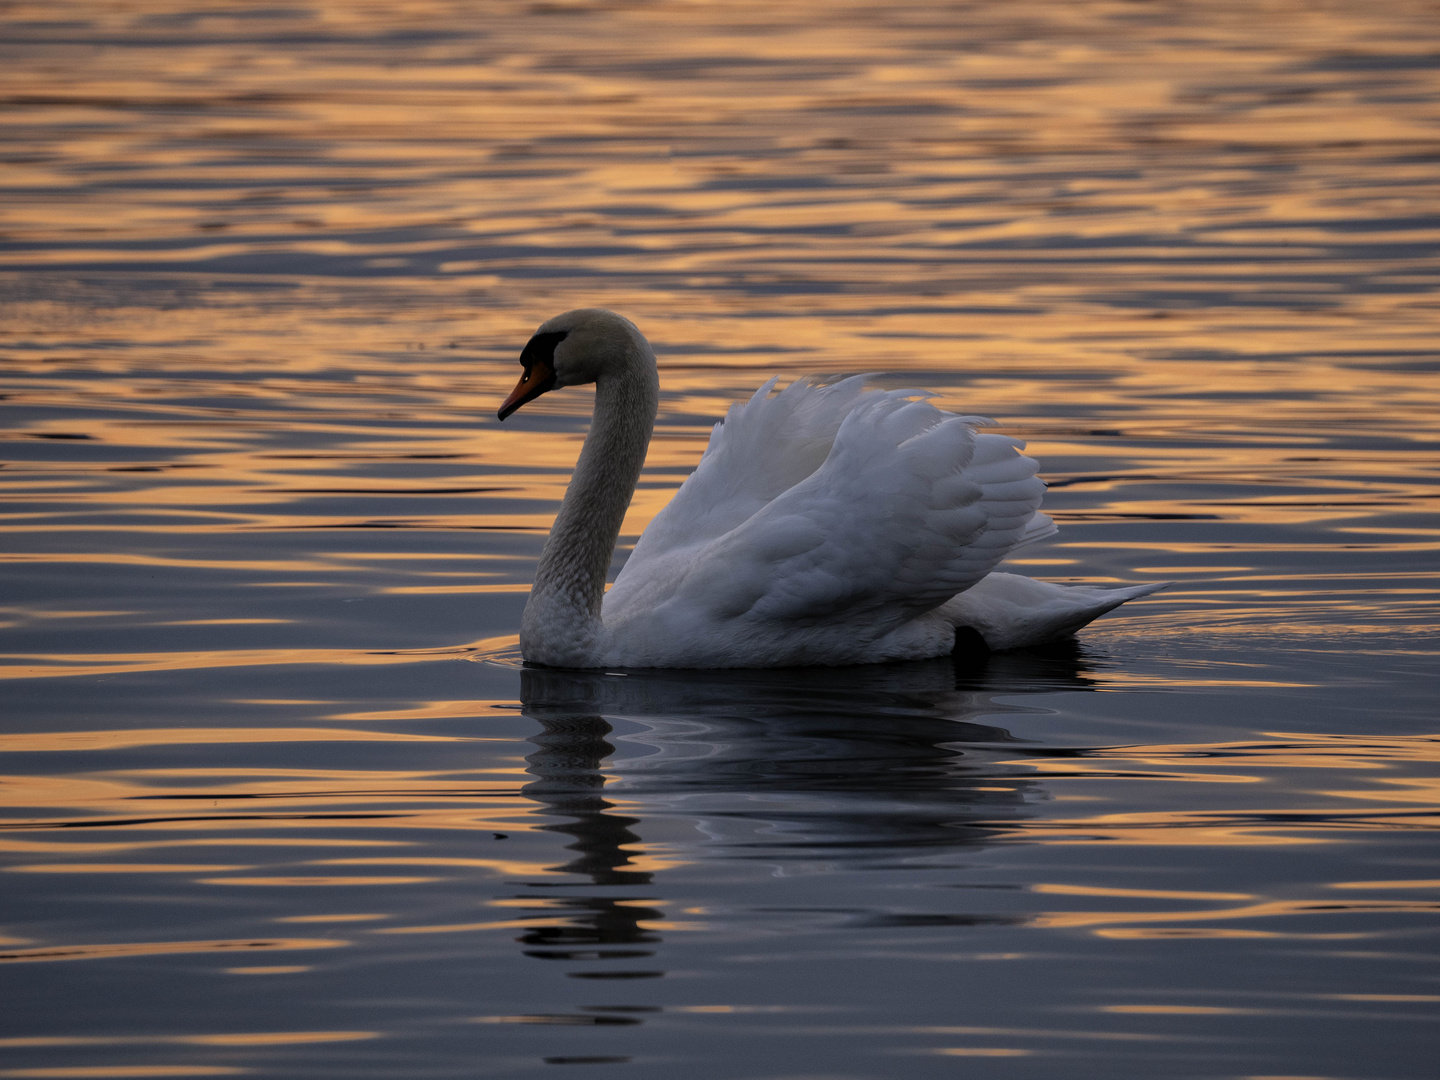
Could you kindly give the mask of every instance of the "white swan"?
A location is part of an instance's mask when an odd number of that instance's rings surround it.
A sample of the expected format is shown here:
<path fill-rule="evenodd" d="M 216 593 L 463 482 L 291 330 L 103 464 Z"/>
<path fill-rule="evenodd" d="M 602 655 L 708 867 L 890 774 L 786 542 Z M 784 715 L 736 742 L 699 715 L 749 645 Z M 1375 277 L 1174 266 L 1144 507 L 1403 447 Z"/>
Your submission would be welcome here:
<path fill-rule="evenodd" d="M 866 391 L 859 376 L 826 387 L 799 380 L 774 396 L 774 378 L 717 424 L 700 464 L 642 535 L 609 592 L 604 591 L 606 570 L 646 454 L 658 407 L 658 373 L 652 349 L 633 323 L 606 309 L 579 309 L 543 323 L 522 351 L 523 377 L 498 412 L 500 420 L 552 388 L 595 382 L 593 423 L 543 553 L 522 621 L 520 648 L 526 661 L 564 668 L 623 667 L 712 668 L 845 665 L 942 656 L 977 633 L 991 650 L 1022 647 L 1061 638 L 1124 602 L 1163 587 L 1160 583 L 1113 589 L 1058 585 L 991 570 L 1015 548 L 1057 531 L 1039 507 L 1044 486 L 1018 440 L 973 431 L 984 420 L 942 412 L 917 391 Z"/>

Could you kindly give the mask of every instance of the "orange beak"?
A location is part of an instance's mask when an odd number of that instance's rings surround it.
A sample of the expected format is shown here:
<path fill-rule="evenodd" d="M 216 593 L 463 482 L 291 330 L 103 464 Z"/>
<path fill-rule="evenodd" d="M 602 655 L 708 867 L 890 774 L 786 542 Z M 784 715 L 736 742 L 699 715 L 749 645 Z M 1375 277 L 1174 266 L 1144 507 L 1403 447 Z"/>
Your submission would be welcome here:
<path fill-rule="evenodd" d="M 502 421 L 521 407 L 554 387 L 555 379 L 553 368 L 543 360 L 538 359 L 525 369 L 523 376 L 498 410 L 498 418 Z"/>

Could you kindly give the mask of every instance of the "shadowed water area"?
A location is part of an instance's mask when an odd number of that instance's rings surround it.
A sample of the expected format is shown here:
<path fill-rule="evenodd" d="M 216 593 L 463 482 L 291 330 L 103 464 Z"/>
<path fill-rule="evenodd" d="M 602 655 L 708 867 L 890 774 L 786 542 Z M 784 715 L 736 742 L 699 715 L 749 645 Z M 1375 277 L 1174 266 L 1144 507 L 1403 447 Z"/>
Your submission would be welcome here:
<path fill-rule="evenodd" d="M 1431 1080 L 1440 1051 L 1440 692 L 1437 485 L 1440 474 L 1440 12 L 1433 3 L 684 3 L 52 2 L 0 7 L 0 1077 L 521 1077 L 554 1071 L 633 1080 L 1193 1078 Z M 557 391 L 498 424 L 523 342 L 549 315 L 584 304 L 635 319 L 661 358 L 661 417 L 614 565 L 700 457 L 712 423 L 768 377 L 876 372 L 880 386 L 934 388 L 941 407 L 996 417 L 1041 460 L 1060 536 L 1018 554 L 1007 570 L 1074 583 L 1176 582 L 1046 652 L 842 670 L 576 673 L 521 668 L 514 643 L 532 571 L 589 421 L 590 393 Z"/>

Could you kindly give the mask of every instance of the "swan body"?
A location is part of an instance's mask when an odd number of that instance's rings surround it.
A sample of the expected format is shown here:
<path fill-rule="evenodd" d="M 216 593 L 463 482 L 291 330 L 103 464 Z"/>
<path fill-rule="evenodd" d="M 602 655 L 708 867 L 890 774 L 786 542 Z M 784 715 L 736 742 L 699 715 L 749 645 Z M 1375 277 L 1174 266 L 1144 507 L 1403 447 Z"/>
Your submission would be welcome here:
<path fill-rule="evenodd" d="M 500 419 L 552 388 L 591 382 L 597 387 L 592 425 L 543 554 L 522 620 L 520 646 L 526 661 L 557 667 L 751 668 L 872 663 L 947 655 L 967 626 L 993 650 L 1032 646 L 1062 638 L 1125 601 L 1163 587 L 1161 583 L 1114 589 L 1059 585 L 992 571 L 1015 548 L 1052 535 L 1057 527 L 1038 509 L 1045 486 L 1019 440 L 974 430 L 990 421 L 939 411 L 921 391 L 867 391 L 860 376 L 823 387 L 802 379 L 775 394 L 773 378 L 716 426 L 701 463 L 643 533 L 612 587 L 605 592 L 604 576 L 648 446 L 658 408 L 658 375 L 651 347 L 633 324 L 611 311 L 579 308 L 544 322 L 520 356 L 525 375 L 500 410 Z"/>

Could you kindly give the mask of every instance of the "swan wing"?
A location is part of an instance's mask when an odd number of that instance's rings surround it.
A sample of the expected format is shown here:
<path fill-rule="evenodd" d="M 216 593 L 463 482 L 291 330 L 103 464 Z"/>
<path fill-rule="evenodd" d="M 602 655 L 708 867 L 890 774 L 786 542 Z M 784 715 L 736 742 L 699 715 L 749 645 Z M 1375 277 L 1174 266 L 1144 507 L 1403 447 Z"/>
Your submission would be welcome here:
<path fill-rule="evenodd" d="M 766 504 L 816 471 L 826 460 L 842 422 L 865 393 L 865 378 L 862 374 L 828 385 L 817 385 L 813 380 L 799 379 L 778 393 L 772 393 L 779 377 L 768 380 L 745 402 L 732 405 L 724 418 L 715 425 L 703 458 L 669 503 L 648 525 L 626 564 L 640 566 L 649 559 L 719 537 L 752 517 Z M 918 391 L 900 391 L 904 395 L 914 397 Z"/>
<path fill-rule="evenodd" d="M 848 415 L 823 466 L 712 546 L 719 565 L 747 563 L 751 573 L 746 591 L 728 587 L 730 608 L 747 601 L 762 619 L 785 621 L 827 619 L 843 614 L 882 633 L 936 606 L 978 581 L 1024 539 L 1044 492 L 1035 461 L 1018 453 L 1023 444 L 1002 435 L 976 433 L 969 418 L 944 413 L 925 402 L 883 398 L 864 402 Z"/>
<path fill-rule="evenodd" d="M 666 647 L 657 634 L 681 648 L 686 641 L 706 634 L 743 635 L 747 627 L 803 642 L 809 628 L 821 626 L 859 646 L 879 638 L 976 583 L 1022 541 L 1039 538 L 1054 527 L 1036 511 L 1044 490 L 1035 461 L 1018 453 L 1024 444 L 1001 435 L 976 433 L 976 418 L 948 414 L 909 393 L 857 394 L 818 466 L 717 536 L 696 535 L 651 552 L 635 566 L 640 546 L 606 599 L 606 621 L 621 632 L 652 639 L 647 652 Z"/>

